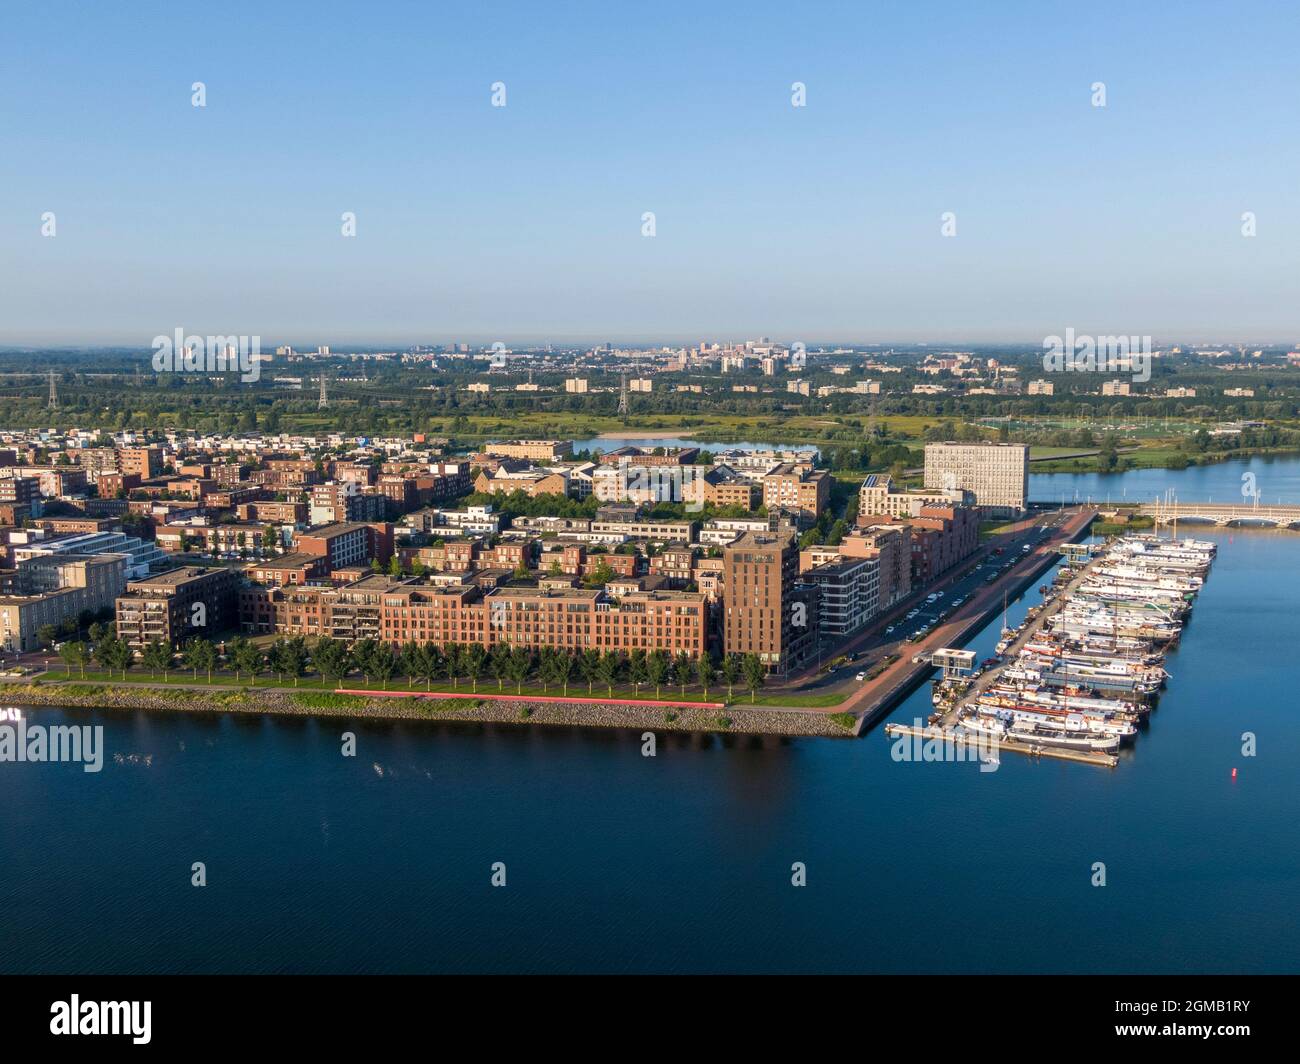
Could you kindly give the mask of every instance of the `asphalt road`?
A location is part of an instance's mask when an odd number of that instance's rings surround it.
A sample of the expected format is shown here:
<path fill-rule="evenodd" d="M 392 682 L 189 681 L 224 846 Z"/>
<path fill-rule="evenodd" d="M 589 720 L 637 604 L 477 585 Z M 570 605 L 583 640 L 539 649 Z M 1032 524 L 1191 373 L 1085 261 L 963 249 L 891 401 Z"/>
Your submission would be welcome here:
<path fill-rule="evenodd" d="M 823 648 L 822 662 L 847 654 L 852 656 L 850 662 L 824 674 L 818 664 L 797 674 L 781 685 L 770 683 L 765 692 L 769 695 L 784 691 L 794 694 L 849 694 L 862 683 L 855 678 L 890 653 L 905 659 L 928 647 L 929 640 L 908 641 L 908 636 L 918 632 L 929 634 L 970 601 L 975 594 L 995 586 L 1001 578 L 1014 576 L 1011 568 L 1030 555 L 1078 510 L 1053 510 L 1018 522 L 1011 531 L 985 540 L 976 555 L 932 585 L 923 588 L 843 645 Z M 927 601 L 930 594 L 939 596 L 932 602 Z"/>

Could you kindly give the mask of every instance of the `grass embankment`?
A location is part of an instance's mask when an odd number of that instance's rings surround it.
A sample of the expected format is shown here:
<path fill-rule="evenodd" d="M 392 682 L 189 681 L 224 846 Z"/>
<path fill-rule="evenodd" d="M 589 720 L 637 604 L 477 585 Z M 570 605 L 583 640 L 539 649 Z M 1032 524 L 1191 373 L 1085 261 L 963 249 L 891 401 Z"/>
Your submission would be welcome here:
<path fill-rule="evenodd" d="M 1095 535 L 1120 535 L 1137 531 L 1150 530 L 1154 525 L 1154 518 L 1146 516 L 1134 516 L 1123 522 L 1102 521 L 1096 520 L 1091 527 L 1091 533 Z"/>
<path fill-rule="evenodd" d="M 603 699 L 609 698 L 651 701 L 662 699 L 680 702 L 749 702 L 740 686 L 728 698 L 725 685 L 711 687 L 706 691 L 665 684 L 658 693 L 648 685 L 615 684 L 612 690 L 598 683 L 589 690 L 585 682 L 571 682 L 566 691 L 563 685 L 527 683 L 518 688 L 508 681 L 499 687 L 495 680 L 480 680 L 476 688 L 470 680 L 463 678 L 459 684 L 445 683 L 427 684 L 393 679 L 386 682 L 354 675 L 336 683 L 317 676 L 250 678 L 246 673 L 237 679 L 233 673 L 215 671 L 210 681 L 206 674 L 179 670 L 166 674 L 151 674 L 135 666 L 125 674 L 87 669 L 84 674 L 57 669 L 40 676 L 41 682 L 83 685 L 149 685 L 201 690 L 255 690 L 282 689 L 305 692 L 333 693 L 337 687 L 350 687 L 397 693 L 468 694 L 499 694 L 519 698 L 540 696 Z M 815 700 L 804 703 L 772 695 L 767 705 L 833 705 L 842 699 L 834 697 L 829 701 L 815 701 L 829 696 L 802 696 Z M 755 704 L 765 704 L 761 695 Z"/>
<path fill-rule="evenodd" d="M 1133 470 L 1154 468 L 1176 470 L 1197 466 L 1211 465 L 1226 461 L 1254 457 L 1294 455 L 1297 451 L 1292 447 L 1242 448 L 1221 451 L 1189 452 L 1168 441 L 1156 441 L 1151 444 L 1120 452 L 1120 466 L 1110 470 L 1103 468 L 1101 459 L 1096 457 L 1035 462 L 1031 471 L 1035 473 L 1088 473 L 1109 472 L 1120 473 Z"/>

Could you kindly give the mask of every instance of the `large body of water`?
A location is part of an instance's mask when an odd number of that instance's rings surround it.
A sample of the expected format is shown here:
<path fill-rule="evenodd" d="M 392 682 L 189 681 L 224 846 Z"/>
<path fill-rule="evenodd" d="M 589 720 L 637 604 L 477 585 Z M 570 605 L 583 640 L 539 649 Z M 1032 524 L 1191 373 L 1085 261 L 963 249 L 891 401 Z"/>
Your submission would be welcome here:
<path fill-rule="evenodd" d="M 1174 677 L 1148 728 L 1114 770 L 1005 755 L 996 773 L 968 764 L 897 763 L 881 730 L 861 740 L 662 737 L 657 758 L 643 758 L 637 733 L 400 723 L 357 725 L 358 757 L 340 757 L 341 722 L 228 716 L 39 714 L 40 719 L 103 722 L 110 761 L 97 776 L 73 766 L 0 765 L 0 971 L 335 972 L 952 972 L 1294 971 L 1300 968 L 1300 793 L 1294 650 L 1300 630 L 1300 535 L 1219 531 L 1220 556 L 1169 668 Z M 928 687 L 894 712 L 907 721 L 928 712 Z M 1274 482 L 1300 483 L 1300 463 L 1272 463 Z M 991 651 L 1000 617 L 973 642 L 981 657 Z M 192 862 L 206 863 L 208 886 L 190 886 Z M 808 886 L 791 886 L 791 863 L 806 863 Z M 505 862 L 507 886 L 490 886 L 491 865 Z M 1242 732 L 1255 733 L 1258 756 L 1242 756 Z M 1105 863 L 1107 886 L 1091 886 L 1094 862 Z M 1011 606 L 1017 620 L 1037 593 Z"/>
<path fill-rule="evenodd" d="M 1178 502 L 1202 502 L 1215 500 L 1248 504 L 1252 499 L 1242 494 L 1248 484 L 1258 491 L 1260 504 L 1300 504 L 1300 458 L 1293 456 L 1258 456 L 1180 470 L 1145 469 L 1113 474 L 1030 474 L 1030 501 L 1065 503 L 1092 501 L 1101 503 L 1148 502 L 1163 498 L 1172 489 Z"/>

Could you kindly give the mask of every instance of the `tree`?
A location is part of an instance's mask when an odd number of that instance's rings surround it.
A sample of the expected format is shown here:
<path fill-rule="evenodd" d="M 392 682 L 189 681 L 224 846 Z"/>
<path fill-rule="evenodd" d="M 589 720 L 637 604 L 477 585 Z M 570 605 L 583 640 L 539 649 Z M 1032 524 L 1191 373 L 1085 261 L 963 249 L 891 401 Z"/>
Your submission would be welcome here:
<path fill-rule="evenodd" d="M 509 665 L 509 677 L 517 686 L 517 693 L 521 693 L 522 683 L 527 677 L 532 668 L 533 662 L 533 655 L 527 648 L 515 648 L 510 652 Z"/>
<path fill-rule="evenodd" d="M 588 588 L 602 587 L 614 578 L 615 573 L 608 563 L 603 560 L 583 578 L 583 585 Z"/>
<path fill-rule="evenodd" d="M 426 680 L 426 690 L 431 689 L 432 681 L 442 675 L 444 665 L 443 656 L 439 647 L 431 642 L 425 642 L 420 648 L 417 662 L 419 676 Z"/>
<path fill-rule="evenodd" d="M 646 673 L 648 682 L 655 686 L 657 699 L 661 693 L 661 687 L 669 671 L 669 660 L 666 652 L 661 649 L 657 649 L 648 656 L 646 662 Z"/>
<path fill-rule="evenodd" d="M 463 648 L 461 655 L 461 664 L 467 676 L 471 679 L 475 694 L 477 690 L 477 683 L 487 665 L 487 652 L 480 643 L 470 643 Z"/>
<path fill-rule="evenodd" d="M 353 645 L 351 655 L 356 667 L 361 671 L 366 682 L 368 684 L 373 673 L 374 655 L 378 645 L 376 640 L 369 638 L 365 638 L 356 641 Z"/>
<path fill-rule="evenodd" d="M 155 639 L 146 644 L 141 653 L 141 663 L 150 670 L 151 678 L 155 676 L 158 671 L 163 671 L 165 680 L 173 662 L 173 649 L 169 644 L 159 639 Z"/>
<path fill-rule="evenodd" d="M 756 691 L 764 684 L 766 677 L 766 668 L 756 653 L 748 653 L 742 660 L 742 669 L 746 684 L 751 693 L 751 703 L 755 700 Z"/>
<path fill-rule="evenodd" d="M 59 630 L 58 625 L 50 623 L 40 625 L 37 631 L 37 638 L 39 643 L 44 647 L 50 647 L 58 640 L 59 634 Z"/>
<path fill-rule="evenodd" d="M 208 683 L 212 681 L 212 671 L 216 663 L 217 657 L 215 646 L 208 640 L 200 637 L 193 637 L 186 643 L 182 656 L 186 666 L 191 668 L 195 679 L 200 670 L 206 671 L 208 676 Z"/>
<path fill-rule="evenodd" d="M 327 681 L 337 686 L 347 674 L 352 663 L 352 656 L 345 643 L 323 636 L 316 642 L 312 655 L 317 672 Z"/>
<path fill-rule="evenodd" d="M 307 660 L 306 642 L 300 637 L 278 639 L 271 647 L 270 657 L 272 667 L 282 679 L 285 674 L 292 675 L 296 687 Z"/>
<path fill-rule="evenodd" d="M 601 656 L 598 650 L 588 648 L 581 651 L 577 660 L 577 667 L 579 674 L 588 684 L 588 694 L 592 694 L 594 682 L 598 675 Z"/>
<path fill-rule="evenodd" d="M 497 679 L 499 692 L 502 688 L 503 680 L 509 677 L 510 646 L 505 643 L 495 643 L 490 651 L 488 668 L 491 674 Z"/>
<path fill-rule="evenodd" d="M 628 677 L 635 687 L 636 693 L 639 697 L 639 686 L 647 681 L 646 664 L 646 655 L 643 649 L 635 649 L 629 654 Z"/>
<path fill-rule="evenodd" d="M 239 678 L 240 672 L 246 672 L 253 685 L 257 685 L 257 675 L 266 666 L 266 655 L 260 647 L 251 640 L 243 639 L 235 639 L 230 642 L 230 651 L 227 655 L 235 669 L 235 679 Z"/>
<path fill-rule="evenodd" d="M 109 625 L 102 622 L 97 622 L 90 625 L 88 629 L 88 634 L 90 639 L 93 644 L 99 644 L 111 634 Z"/>
<path fill-rule="evenodd" d="M 704 696 L 707 700 L 709 686 L 715 680 L 716 672 L 711 656 L 707 653 L 701 653 L 696 662 L 696 676 L 703 690 Z"/>
<path fill-rule="evenodd" d="M 561 650 L 553 658 L 553 672 L 555 679 L 563 685 L 564 693 L 567 697 L 568 684 L 576 663 L 573 654 Z"/>
<path fill-rule="evenodd" d="M 728 687 L 728 699 L 734 695 L 734 686 L 741 674 L 741 663 L 739 657 L 733 653 L 723 655 L 721 666 L 721 674 Z"/>
<path fill-rule="evenodd" d="M 619 675 L 622 662 L 618 653 L 612 650 L 606 652 L 601 656 L 597 673 L 598 681 L 607 686 L 608 695 L 612 697 L 612 688 Z"/>
<path fill-rule="evenodd" d="M 676 656 L 674 663 L 674 672 L 676 679 L 680 686 L 682 695 L 685 696 L 685 687 L 692 677 L 694 664 L 687 652 L 683 651 Z"/>
<path fill-rule="evenodd" d="M 261 654 L 248 639 L 242 636 L 237 636 L 231 640 L 227 648 L 226 656 L 235 672 L 235 676 L 237 683 L 244 671 L 253 672 L 245 667 L 252 659 L 250 648 L 256 651 L 257 656 L 260 660 Z"/>
<path fill-rule="evenodd" d="M 391 644 L 385 641 L 381 641 L 376 644 L 371 660 L 371 669 L 375 676 L 381 680 L 382 688 L 386 690 L 387 683 L 396 670 L 398 662 L 397 656 Z"/>
<path fill-rule="evenodd" d="M 453 642 L 445 645 L 443 650 L 444 656 L 445 669 L 448 676 L 453 681 L 453 686 L 458 688 L 458 684 L 462 669 L 462 647 L 458 644 Z"/>
<path fill-rule="evenodd" d="M 111 673 L 120 670 L 123 679 L 133 660 L 133 651 L 127 642 L 114 636 L 107 636 L 96 646 L 95 655 L 99 662 Z"/>
<path fill-rule="evenodd" d="M 395 578 L 399 578 L 403 576 L 403 570 L 401 561 L 396 553 L 390 559 L 388 570 L 388 576 Z"/>
<path fill-rule="evenodd" d="M 73 666 L 78 667 L 80 675 L 84 677 L 85 665 L 89 657 L 87 644 L 82 641 L 70 641 L 65 643 L 60 652 L 61 657 L 67 667 L 69 677 Z"/>
<path fill-rule="evenodd" d="M 544 694 L 548 691 L 549 684 L 554 675 L 553 671 L 555 651 L 550 646 L 541 646 L 537 655 L 537 670 L 539 678 L 542 682 Z"/>

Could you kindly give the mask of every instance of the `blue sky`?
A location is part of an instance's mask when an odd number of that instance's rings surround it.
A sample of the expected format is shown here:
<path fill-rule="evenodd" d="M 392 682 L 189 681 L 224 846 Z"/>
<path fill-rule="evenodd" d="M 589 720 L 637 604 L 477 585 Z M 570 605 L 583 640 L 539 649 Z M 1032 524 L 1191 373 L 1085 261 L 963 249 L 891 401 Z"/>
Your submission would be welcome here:
<path fill-rule="evenodd" d="M 1292 4 L 818 3 L 147 4 L 7 4 L 0 46 L 0 342 L 140 343 L 172 331 L 259 334 L 269 343 L 742 338 L 759 334 L 822 340 L 1035 340 L 1065 330 L 1214 339 L 1300 339 L 1300 146 L 1300 15 Z M 358 236 L 340 236 L 341 212 L 356 212 Z M 207 107 L 190 106 L 192 82 L 207 84 Z M 494 81 L 506 83 L 507 107 L 489 105 Z M 807 84 L 807 107 L 790 106 L 794 81 Z M 943 212 L 957 214 L 957 236 L 939 235 Z M 1241 236 L 1242 212 L 1255 212 L 1258 236 Z M 56 213 L 57 237 L 40 236 L 44 211 Z M 1090 105 L 1094 81 L 1106 83 L 1107 107 Z M 644 211 L 656 213 L 656 236 L 640 235 Z"/>

